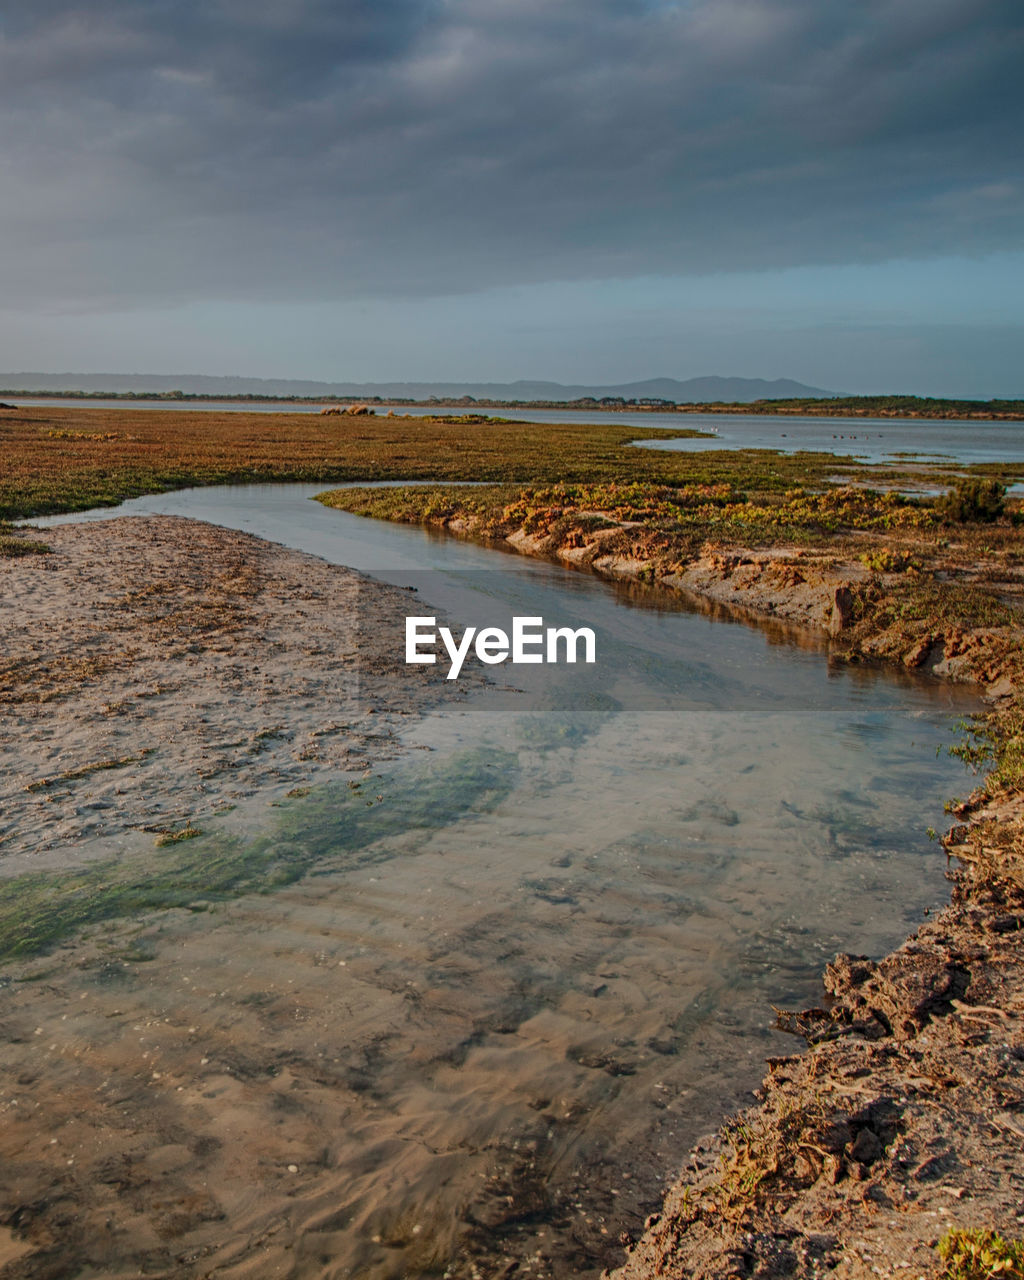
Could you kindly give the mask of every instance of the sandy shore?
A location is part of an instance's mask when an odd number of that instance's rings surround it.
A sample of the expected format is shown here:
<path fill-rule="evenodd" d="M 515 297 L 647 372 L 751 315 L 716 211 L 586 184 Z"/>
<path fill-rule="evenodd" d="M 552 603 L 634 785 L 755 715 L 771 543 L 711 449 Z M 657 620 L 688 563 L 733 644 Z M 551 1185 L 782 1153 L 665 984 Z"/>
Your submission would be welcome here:
<path fill-rule="evenodd" d="M 393 643 L 409 606 L 407 593 L 245 534 L 171 516 L 64 525 L 44 531 L 53 554 L 0 561 L 0 875 L 88 856 L 99 840 L 142 832 L 147 842 L 219 813 L 272 786 L 285 792 L 390 757 L 401 721 L 431 702 L 428 667 L 406 667 Z"/>

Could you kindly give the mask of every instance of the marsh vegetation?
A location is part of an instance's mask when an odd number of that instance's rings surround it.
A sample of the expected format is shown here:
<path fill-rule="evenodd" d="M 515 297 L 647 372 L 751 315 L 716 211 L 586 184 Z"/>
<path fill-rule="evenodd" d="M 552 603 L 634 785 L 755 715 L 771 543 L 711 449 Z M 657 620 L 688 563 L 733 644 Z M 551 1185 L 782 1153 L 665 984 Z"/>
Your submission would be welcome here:
<path fill-rule="evenodd" d="M 57 405 L 0 413 L 0 521 L 115 504 L 129 497 L 196 485 L 280 481 L 331 483 L 390 480 L 470 481 L 495 484 L 640 483 L 670 486 L 727 486 L 751 494 L 782 495 L 797 488 L 827 489 L 837 468 L 877 484 L 906 482 L 907 468 L 864 468 L 853 459 L 823 452 L 788 455 L 772 450 L 713 450 L 694 455 L 634 448 L 631 441 L 665 439 L 667 430 L 605 421 L 596 425 L 528 423 L 470 415 L 325 417 L 306 413 L 258 414 L 174 411 L 157 413 L 135 408 L 104 409 Z M 967 471 L 1006 483 L 1024 478 L 1024 463 L 970 467 Z M 912 467 L 915 483 L 950 483 L 949 467 Z"/>

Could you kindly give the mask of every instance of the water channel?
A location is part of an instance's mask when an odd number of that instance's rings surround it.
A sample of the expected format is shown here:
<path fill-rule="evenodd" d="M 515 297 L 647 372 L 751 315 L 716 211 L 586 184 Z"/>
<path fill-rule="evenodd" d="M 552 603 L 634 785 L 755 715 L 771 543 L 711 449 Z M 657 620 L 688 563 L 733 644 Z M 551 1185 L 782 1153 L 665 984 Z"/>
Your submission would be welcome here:
<path fill-rule="evenodd" d="M 598 660 L 592 667 L 490 668 L 490 687 L 474 686 L 408 728 L 405 753 L 373 782 L 411 816 L 354 831 L 328 793 L 297 801 L 267 833 L 316 850 L 316 873 L 272 895 L 238 901 L 214 921 L 198 916 L 169 925 L 196 998 L 195 1022 L 218 1026 L 242 1063 L 216 1101 L 221 1141 L 255 1123 L 238 1084 L 263 1072 L 281 1100 L 273 1129 L 296 1173 L 280 1187 L 261 1176 L 230 1210 L 233 1230 L 253 1229 L 285 1204 L 291 1275 L 412 1276 L 594 1276 L 621 1257 L 620 1233 L 637 1233 L 693 1141 L 750 1096 L 768 1055 L 798 1048 L 774 1029 L 772 1007 L 818 1002 L 821 965 L 839 949 L 878 955 L 900 941 L 947 893 L 944 856 L 925 831 L 943 825 L 943 800 L 972 784 L 945 751 L 956 718 L 976 708 L 973 694 L 931 680 L 833 663 L 815 636 L 715 619 L 655 589 L 627 589 L 569 569 L 405 526 L 380 524 L 318 505 L 311 485 L 247 485 L 159 494 L 58 522 L 167 512 L 241 529 L 415 590 L 415 613 L 446 612 L 461 628 L 526 615 L 596 631 Z M 141 1000 L 151 1012 L 172 999 L 156 973 Z"/>

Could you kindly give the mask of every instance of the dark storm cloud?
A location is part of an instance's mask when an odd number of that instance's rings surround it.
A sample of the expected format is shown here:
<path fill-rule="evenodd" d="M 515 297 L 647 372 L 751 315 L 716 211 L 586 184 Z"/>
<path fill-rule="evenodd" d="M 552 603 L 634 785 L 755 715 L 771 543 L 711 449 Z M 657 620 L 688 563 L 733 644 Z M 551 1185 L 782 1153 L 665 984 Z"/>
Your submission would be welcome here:
<path fill-rule="evenodd" d="M 1024 14 L 1017 0 L 646 0 L 38 0 L 0 18 L 0 210 L 5 293 L 46 303 L 178 300 L 185 297 L 332 297 L 357 293 L 452 292 L 512 282 L 770 266 L 1015 247 L 1020 244 Z"/>

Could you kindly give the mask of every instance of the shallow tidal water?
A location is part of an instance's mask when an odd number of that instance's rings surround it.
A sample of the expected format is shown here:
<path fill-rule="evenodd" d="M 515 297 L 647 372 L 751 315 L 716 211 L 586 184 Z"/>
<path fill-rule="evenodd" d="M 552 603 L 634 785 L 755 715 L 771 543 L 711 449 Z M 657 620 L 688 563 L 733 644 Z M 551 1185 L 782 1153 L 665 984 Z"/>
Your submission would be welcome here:
<path fill-rule="evenodd" d="M 945 858 L 924 830 L 943 826 L 943 801 L 972 783 L 941 748 L 957 736 L 951 722 L 977 706 L 972 694 L 926 680 L 834 665 L 808 635 L 712 619 L 652 590 L 618 588 L 581 573 L 406 528 L 374 523 L 309 502 L 311 485 L 185 491 L 126 503 L 116 514 L 177 513 L 245 529 L 412 588 L 410 613 L 445 609 L 461 628 L 525 614 L 597 631 L 595 667 L 490 668 L 491 687 L 475 687 L 409 727 L 402 757 L 347 786 L 345 780 L 280 807 L 248 806 L 243 821 L 190 844 L 275 851 L 308 872 L 274 891 L 154 918 L 65 949 L 0 990 L 8 1028 L 0 1106 L 21 1125 L 32 1107 L 38 1158 L 5 1147 L 52 1196 L 55 1136 L 90 1249 L 108 1248 L 99 1274 L 129 1274 L 165 1255 L 172 1273 L 262 1276 L 591 1276 L 621 1260 L 621 1234 L 637 1234 L 693 1141 L 750 1096 L 767 1057 L 799 1047 L 773 1029 L 773 1008 L 818 1002 L 821 965 L 838 950 L 881 954 L 946 897 Z"/>

